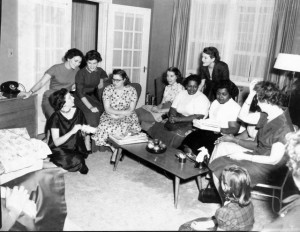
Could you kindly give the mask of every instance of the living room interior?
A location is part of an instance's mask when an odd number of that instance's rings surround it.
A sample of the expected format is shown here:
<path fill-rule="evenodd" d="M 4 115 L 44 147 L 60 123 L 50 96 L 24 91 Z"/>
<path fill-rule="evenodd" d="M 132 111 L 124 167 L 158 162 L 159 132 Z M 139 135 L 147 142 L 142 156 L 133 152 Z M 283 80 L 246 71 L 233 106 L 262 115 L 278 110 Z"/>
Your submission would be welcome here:
<path fill-rule="evenodd" d="M 189 42 L 184 52 L 186 61 L 183 65 L 176 52 L 181 53 L 180 46 L 170 47 L 171 43 L 175 44 L 181 42 L 174 42 L 175 13 L 180 14 L 180 6 L 186 5 L 185 0 L 77 0 L 46 0 L 39 2 L 39 0 L 22 1 L 18 0 L 0 0 L 1 6 L 0 63 L 0 82 L 15 81 L 22 84 L 28 91 L 50 66 L 61 61 L 64 52 L 71 47 L 78 47 L 84 54 L 91 49 L 97 49 L 103 57 L 101 66 L 109 75 L 115 65 L 113 60 L 111 36 L 113 24 L 110 13 L 129 6 L 134 11 L 138 9 L 150 16 L 146 58 L 141 61 L 141 75 L 136 80 L 131 69 L 133 81 L 141 82 L 144 87 L 139 105 L 145 104 L 146 93 L 153 95 L 156 104 L 161 100 L 164 86 L 155 83 L 171 63 L 181 65 L 186 76 L 193 72 L 195 73 L 198 60 L 188 63 L 188 57 L 199 57 L 203 45 L 214 44 L 206 41 L 194 47 L 194 52 Z M 199 192 L 195 179 L 181 181 L 178 207 L 174 208 L 173 176 L 129 154 L 125 155 L 124 160 L 120 162 L 116 171 L 109 165 L 110 151 L 105 150 L 92 153 L 86 161 L 90 171 L 87 176 L 71 172 L 65 174 L 66 192 L 66 200 L 68 208 L 68 216 L 74 225 L 71 230 L 177 230 L 181 224 L 198 217 L 212 216 L 220 205 L 203 203 L 197 200 Z M 272 13 L 271 22 L 275 22 L 272 17 L 278 17 L 278 23 L 266 25 L 272 31 L 266 44 L 273 43 L 273 60 L 266 62 L 273 75 L 272 80 L 277 81 L 282 88 L 286 88 L 291 97 L 289 107 L 293 112 L 293 123 L 299 127 L 300 108 L 297 102 L 300 98 L 299 89 L 299 72 L 292 78 L 292 73 L 281 70 L 272 70 L 278 53 L 300 54 L 300 24 L 299 3 L 289 0 L 285 10 Z M 245 65 L 245 76 L 234 74 L 232 79 L 240 89 L 238 102 L 242 104 L 250 82 L 255 78 L 264 79 L 266 67 L 256 73 L 255 68 L 259 69 L 259 62 L 255 64 L 250 62 Z M 270 198 L 257 197 L 253 200 L 256 218 L 253 230 L 260 230 L 277 216 L 272 210 Z M 38 138 L 44 138 L 44 128 L 46 120 L 41 109 L 41 98 L 47 87 L 39 90 L 36 97 L 34 113 L 35 125 L 30 125 L 30 134 Z M 73 17 L 89 10 L 93 10 L 95 19 L 92 35 L 80 34 L 78 19 Z M 233 46 L 220 48 L 222 60 L 234 65 L 235 59 L 230 56 Z M 288 179 L 283 194 L 287 196 L 295 192 L 292 179 Z M 288 30 L 283 26 L 286 19 L 293 23 L 293 31 L 287 39 L 284 34 Z M 188 31 L 177 31 L 178 38 L 185 33 L 189 33 L 197 21 L 194 14 Z M 233 7 L 238 2 L 225 0 L 220 5 Z M 266 53 L 260 54 L 265 60 L 271 54 L 270 49 L 265 49 Z M 201 10 L 206 7 L 204 1 L 198 1 Z M 203 176 L 201 186 L 206 187 L 207 181 Z M 245 0 L 240 4 L 251 5 L 250 1 Z M 255 0 L 257 5 L 264 4 L 262 0 Z M 28 123 L 20 117 L 17 122 Z M 79 25 L 84 29 L 90 22 L 85 21 L 86 25 Z M 280 0 L 271 0 L 275 6 Z M 253 49 L 249 57 L 256 55 Z M 225 17 L 219 10 L 220 18 Z M 50 18 L 56 18 L 58 22 L 54 22 Z M 60 10 L 51 12 L 51 8 Z M 0 129 L 7 128 L 2 124 Z M 295 18 L 288 17 L 295 14 Z M 221 46 L 217 39 L 216 44 Z M 248 27 L 245 31 L 251 31 Z M 48 29 L 51 33 L 47 34 Z"/>

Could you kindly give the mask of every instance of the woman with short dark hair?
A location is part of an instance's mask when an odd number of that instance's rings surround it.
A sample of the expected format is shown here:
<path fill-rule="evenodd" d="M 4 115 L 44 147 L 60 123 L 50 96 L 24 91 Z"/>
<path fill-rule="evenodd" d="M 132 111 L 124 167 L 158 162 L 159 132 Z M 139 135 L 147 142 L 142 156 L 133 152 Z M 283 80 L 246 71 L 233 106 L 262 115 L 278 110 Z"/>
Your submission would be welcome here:
<path fill-rule="evenodd" d="M 271 82 L 265 81 L 258 82 L 255 79 L 250 85 L 250 92 L 240 112 L 239 117 L 242 121 L 255 125 L 258 129 L 255 141 L 257 142 L 257 146 L 253 149 L 249 149 L 243 152 L 238 152 L 214 159 L 209 165 L 209 167 L 213 173 L 214 178 L 214 182 L 217 188 L 219 187 L 219 182 L 218 180 L 221 174 L 221 171 L 225 166 L 234 164 L 246 168 L 248 171 L 252 181 L 252 186 L 254 186 L 258 183 L 264 183 L 273 175 L 275 171 L 279 169 L 286 164 L 287 158 L 285 155 L 286 134 L 293 131 L 293 127 L 288 110 L 284 111 L 281 106 L 285 102 L 286 96 L 279 89 L 277 85 Z M 249 112 L 250 106 L 254 97 L 257 97 L 258 101 L 258 105 L 266 117 L 262 117 L 262 114 L 260 114 Z M 246 141 L 240 141 L 239 145 L 242 147 L 246 147 Z"/>
<path fill-rule="evenodd" d="M 214 85 L 217 81 L 224 80 L 229 80 L 229 72 L 228 65 L 224 62 L 220 60 L 220 57 L 218 49 L 214 47 L 206 47 L 203 49 L 202 56 L 200 66 L 198 70 L 199 75 L 201 79 L 201 83 L 199 87 L 199 90 L 203 92 L 209 99 L 212 102 L 215 98 L 215 96 L 212 90 Z"/>
<path fill-rule="evenodd" d="M 184 90 L 184 88 L 181 83 L 182 83 L 182 78 L 183 80 L 180 70 L 176 67 L 169 67 L 164 74 L 162 80 L 162 82 L 166 85 L 164 91 L 163 98 L 161 102 L 161 103 L 156 106 L 149 105 L 145 105 L 137 109 L 136 110 L 140 123 L 143 125 L 145 122 L 154 124 L 156 122 L 160 122 L 164 119 L 162 119 L 162 115 L 168 113 L 172 103 L 177 95 L 182 91 Z"/>
<path fill-rule="evenodd" d="M 46 71 L 42 78 L 32 87 L 30 91 L 24 94 L 26 99 L 27 98 L 40 89 L 50 80 L 50 86 L 48 90 L 43 94 L 42 105 L 43 112 L 47 120 L 51 116 L 54 111 L 49 102 L 49 96 L 56 91 L 62 88 L 66 88 L 68 90 L 73 90 L 75 86 L 75 76 L 78 71 L 83 58 L 83 55 L 81 51 L 75 48 L 73 48 L 68 50 L 64 56 L 64 62 L 59 64 L 54 65 Z"/>
<path fill-rule="evenodd" d="M 104 79 L 108 78 L 107 74 L 99 65 L 102 60 L 102 58 L 99 52 L 95 50 L 91 50 L 86 53 L 85 58 L 87 65 L 83 69 L 79 70 L 75 77 L 76 91 L 74 96 L 75 98 L 75 104 L 78 108 L 82 110 L 86 118 L 87 122 L 90 126 L 96 127 L 99 123 L 99 119 L 104 110 L 103 103 L 99 99 L 98 90 L 102 88 L 104 84 Z"/>
<path fill-rule="evenodd" d="M 231 98 L 239 92 L 235 84 L 229 80 L 223 80 L 216 83 L 214 87 L 216 98 L 212 103 L 209 110 L 209 120 L 213 120 L 217 124 L 220 129 L 219 133 L 213 131 L 207 130 L 198 129 L 189 134 L 184 140 L 179 148 L 187 153 L 197 155 L 199 151 L 198 150 L 199 148 L 204 147 L 208 150 L 209 154 L 211 154 L 214 148 L 214 144 L 215 140 L 219 138 L 221 134 L 234 134 L 238 133 L 240 129 L 240 125 L 237 121 L 238 116 L 241 106 Z"/>
<path fill-rule="evenodd" d="M 83 174 L 88 174 L 88 169 L 85 163 L 85 159 L 88 155 L 88 152 L 86 148 L 84 135 L 82 134 L 83 126 L 87 123 L 84 115 L 80 109 L 74 107 L 74 98 L 67 89 L 62 88 L 62 89 L 55 92 L 49 98 L 51 104 L 55 111 L 47 121 L 46 128 L 46 132 L 50 134 L 48 144 L 52 152 L 52 154 L 48 156 L 53 163 L 58 166 L 71 172 L 75 172 L 78 171 Z"/>
<path fill-rule="evenodd" d="M 111 161 L 113 163 L 115 162 L 116 154 L 116 149 L 107 142 L 109 136 L 114 134 L 120 136 L 126 135 L 131 132 L 137 133 L 141 131 L 140 125 L 138 121 L 138 118 L 134 110 L 138 99 L 136 89 L 129 84 L 130 82 L 129 78 L 124 70 L 118 69 L 113 70 L 113 76 L 112 80 L 113 84 L 108 85 L 103 92 L 103 101 L 105 110 L 101 116 L 99 124 L 96 133 L 91 137 L 94 139 L 97 146 L 108 146 L 112 149 L 113 153 Z"/>

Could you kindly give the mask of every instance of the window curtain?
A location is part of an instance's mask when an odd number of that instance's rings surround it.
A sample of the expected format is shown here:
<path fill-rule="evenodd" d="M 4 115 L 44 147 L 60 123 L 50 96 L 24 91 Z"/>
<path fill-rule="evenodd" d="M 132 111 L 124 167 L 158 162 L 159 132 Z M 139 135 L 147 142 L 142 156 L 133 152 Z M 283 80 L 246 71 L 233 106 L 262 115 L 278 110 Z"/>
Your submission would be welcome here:
<path fill-rule="evenodd" d="M 295 33 L 296 23 L 298 15 L 300 2 L 299 0 L 276 0 L 276 2 L 272 25 L 272 32 L 270 40 L 270 45 L 268 53 L 268 56 L 264 79 L 270 81 L 277 83 L 281 89 L 285 89 L 287 85 L 290 87 L 291 77 L 286 75 L 280 75 L 281 70 L 273 69 L 277 55 L 280 53 L 292 53 L 292 47 Z"/>
<path fill-rule="evenodd" d="M 190 14 L 190 0 L 175 0 L 174 5 L 172 25 L 171 36 L 170 46 L 169 61 L 169 67 L 173 66 L 178 68 L 184 76 L 186 65 L 187 44 L 188 38 L 188 29 Z"/>
<path fill-rule="evenodd" d="M 96 32 L 97 34 L 97 19 L 98 3 L 86 2 L 73 2 L 72 5 L 72 47 L 75 47 L 81 50 L 84 54 L 90 50 L 97 49 Z"/>

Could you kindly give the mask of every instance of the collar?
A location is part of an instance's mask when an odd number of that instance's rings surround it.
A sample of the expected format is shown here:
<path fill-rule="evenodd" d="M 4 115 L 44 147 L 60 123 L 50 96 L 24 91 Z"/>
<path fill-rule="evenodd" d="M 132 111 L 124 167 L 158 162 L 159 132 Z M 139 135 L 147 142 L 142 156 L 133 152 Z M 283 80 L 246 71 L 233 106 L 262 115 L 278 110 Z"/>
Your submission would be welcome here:
<path fill-rule="evenodd" d="M 98 71 L 98 67 L 93 71 L 88 68 L 88 66 L 86 66 L 86 69 L 89 73 L 96 72 Z"/>

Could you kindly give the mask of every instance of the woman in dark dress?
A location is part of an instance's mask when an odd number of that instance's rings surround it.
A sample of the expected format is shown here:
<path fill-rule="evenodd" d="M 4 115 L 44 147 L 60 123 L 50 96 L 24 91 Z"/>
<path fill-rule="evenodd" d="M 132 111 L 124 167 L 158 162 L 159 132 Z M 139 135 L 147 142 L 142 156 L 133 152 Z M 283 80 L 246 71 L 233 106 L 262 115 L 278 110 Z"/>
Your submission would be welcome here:
<path fill-rule="evenodd" d="M 221 172 L 225 166 L 234 164 L 247 169 L 251 178 L 251 186 L 254 186 L 258 183 L 266 183 L 272 176 L 276 174 L 275 172 L 285 165 L 287 160 L 285 153 L 286 134 L 294 130 L 292 125 L 288 110 L 284 111 L 281 106 L 283 105 L 285 96 L 274 83 L 265 81 L 259 82 L 255 80 L 250 85 L 250 92 L 239 114 L 239 118 L 245 122 L 255 125 L 258 129 L 257 135 L 255 139 L 257 143 L 256 147 L 245 152 L 230 154 L 225 157 L 220 157 L 212 161 L 209 166 L 213 174 L 215 186 L 219 189 L 219 179 Z M 250 105 L 256 94 L 259 106 L 262 112 L 266 112 L 268 118 L 262 117 L 258 114 L 249 112 Z M 238 144 L 243 147 L 247 148 L 247 144 L 242 141 Z"/>
<path fill-rule="evenodd" d="M 77 72 L 75 79 L 76 88 L 75 97 L 75 104 L 84 114 L 88 124 L 94 127 L 98 126 L 99 120 L 101 115 L 104 111 L 104 107 L 102 101 L 99 100 L 98 93 L 98 89 L 103 87 L 104 80 L 108 77 L 106 72 L 101 68 L 97 66 L 102 60 L 100 53 L 94 50 L 90 50 L 92 51 L 87 52 L 85 58 L 87 65 L 82 69 Z"/>
<path fill-rule="evenodd" d="M 83 174 L 88 174 L 88 169 L 85 163 L 85 158 L 87 158 L 88 154 L 85 144 L 85 139 L 82 131 L 83 125 L 87 123 L 84 115 L 80 109 L 74 107 L 74 97 L 67 91 L 69 90 L 63 88 L 63 89 L 57 91 L 52 94 L 49 99 L 51 104 L 55 110 L 55 111 L 47 121 L 46 128 L 47 133 L 51 132 L 50 133 L 48 144 L 52 152 L 52 154 L 48 156 L 51 162 L 60 167 L 71 172 L 75 172 L 78 171 Z"/>
<path fill-rule="evenodd" d="M 229 80 L 229 72 L 228 65 L 224 62 L 220 60 L 219 51 L 214 47 L 207 47 L 203 49 L 202 56 L 202 61 L 198 70 L 199 74 L 201 78 L 201 83 L 199 87 L 199 90 L 203 92 L 208 98 L 211 102 L 215 100 L 215 96 L 213 92 L 213 88 L 216 82 L 222 80 Z"/>

